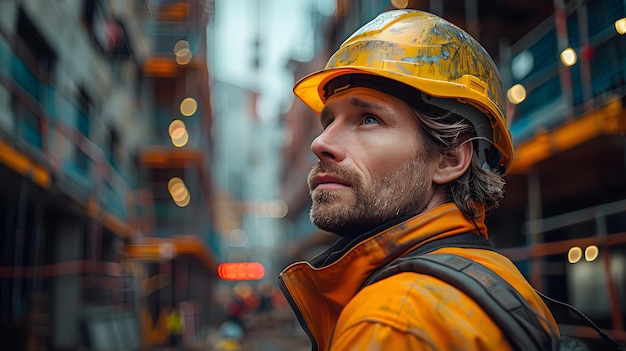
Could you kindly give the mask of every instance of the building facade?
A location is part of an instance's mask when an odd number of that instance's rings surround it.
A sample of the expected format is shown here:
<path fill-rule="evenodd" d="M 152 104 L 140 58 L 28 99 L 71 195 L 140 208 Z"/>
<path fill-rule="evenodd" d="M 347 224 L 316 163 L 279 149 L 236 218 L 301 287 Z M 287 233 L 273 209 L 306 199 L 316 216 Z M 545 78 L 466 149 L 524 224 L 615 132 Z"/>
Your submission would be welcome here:
<path fill-rule="evenodd" d="M 0 344 L 13 350 L 128 349 L 165 345 L 169 336 L 164 323 L 166 310 L 176 308 L 182 312 L 186 327 L 184 337 L 189 339 L 215 319 L 211 296 L 217 276 L 211 202 L 211 113 L 206 38 L 206 27 L 212 16 L 212 1 L 127 1 L 92 0 L 63 2 L 10 0 L 0 2 L 0 229 Z"/>

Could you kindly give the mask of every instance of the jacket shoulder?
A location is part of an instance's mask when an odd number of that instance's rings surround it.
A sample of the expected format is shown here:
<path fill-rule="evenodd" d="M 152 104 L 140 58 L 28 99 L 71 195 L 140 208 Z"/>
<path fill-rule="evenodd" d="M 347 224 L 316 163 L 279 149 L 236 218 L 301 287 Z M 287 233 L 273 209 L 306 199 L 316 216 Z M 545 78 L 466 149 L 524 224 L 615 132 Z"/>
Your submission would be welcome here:
<path fill-rule="evenodd" d="M 359 291 L 343 310 L 339 318 L 333 339 L 333 346 L 346 341 L 357 342 L 356 339 L 365 340 L 369 339 L 371 343 L 385 341 L 380 338 L 397 337 L 399 333 L 404 338 L 409 338 L 425 347 L 436 349 L 458 349 L 471 350 L 488 349 L 509 350 L 510 346 L 500 330 L 478 304 L 458 289 L 432 276 L 411 272 L 397 274 L 368 286 Z"/>

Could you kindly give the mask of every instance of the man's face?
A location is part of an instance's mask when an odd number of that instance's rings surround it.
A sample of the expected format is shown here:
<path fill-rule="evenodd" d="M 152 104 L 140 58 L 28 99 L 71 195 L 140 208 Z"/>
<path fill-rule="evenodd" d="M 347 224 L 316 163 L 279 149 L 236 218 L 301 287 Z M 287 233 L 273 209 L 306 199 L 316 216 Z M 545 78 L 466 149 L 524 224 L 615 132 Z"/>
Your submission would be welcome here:
<path fill-rule="evenodd" d="M 320 160 L 312 169 L 307 179 L 313 202 L 310 215 L 312 222 L 321 229 L 346 237 L 354 237 L 399 216 L 412 215 L 422 212 L 433 195 L 432 175 L 435 164 L 433 157 L 427 155 L 420 138 L 419 125 L 409 105 L 392 96 L 368 88 L 351 88 L 330 97 L 320 115 L 323 131 L 313 142 L 311 148 Z"/>

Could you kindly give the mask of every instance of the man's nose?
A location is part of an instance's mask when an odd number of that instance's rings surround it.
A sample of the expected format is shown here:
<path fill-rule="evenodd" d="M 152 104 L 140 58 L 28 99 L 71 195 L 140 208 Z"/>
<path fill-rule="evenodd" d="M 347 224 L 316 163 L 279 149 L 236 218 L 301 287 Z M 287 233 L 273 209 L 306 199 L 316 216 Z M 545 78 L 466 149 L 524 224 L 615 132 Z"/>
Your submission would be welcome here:
<path fill-rule="evenodd" d="M 311 148 L 312 152 L 317 156 L 320 161 L 325 162 L 339 162 L 345 158 L 345 144 L 346 138 L 345 133 L 340 125 L 336 124 L 332 124 L 325 128 L 323 132 L 312 141 Z"/>

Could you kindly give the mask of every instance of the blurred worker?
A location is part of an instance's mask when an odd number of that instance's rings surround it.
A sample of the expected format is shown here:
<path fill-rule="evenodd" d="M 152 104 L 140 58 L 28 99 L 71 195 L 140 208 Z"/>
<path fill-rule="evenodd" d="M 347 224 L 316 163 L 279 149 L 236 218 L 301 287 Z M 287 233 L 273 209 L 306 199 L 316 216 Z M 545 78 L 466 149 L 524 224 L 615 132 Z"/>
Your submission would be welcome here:
<path fill-rule="evenodd" d="M 235 294 L 226 302 L 226 310 L 227 314 L 226 316 L 226 320 L 236 324 L 241 328 L 242 332 L 245 330 L 244 316 L 246 313 L 246 306 L 244 301 L 242 297 L 236 294 Z"/>
<path fill-rule="evenodd" d="M 166 318 L 166 327 L 170 335 L 170 339 L 169 346 L 173 347 L 176 351 L 182 347 L 182 340 L 184 324 L 184 321 L 180 312 L 178 308 L 172 308 L 169 312 Z"/>
<path fill-rule="evenodd" d="M 248 312 L 248 308 L 245 301 L 246 297 L 250 294 L 250 288 L 248 284 L 237 284 L 228 298 L 225 304 L 226 312 L 226 319 L 220 325 L 218 331 L 218 336 L 215 344 L 214 349 L 222 351 L 241 350 L 243 340 L 245 336 L 247 328 L 245 318 Z"/>
<path fill-rule="evenodd" d="M 462 291 L 432 276 L 413 272 L 397 273 L 369 285 L 364 282 L 376 270 L 413 251 L 423 249 L 446 238 L 475 241 L 477 245 L 449 245 L 431 252 L 454 254 L 486 266 L 510 283 L 540 318 L 548 338 L 558 337 L 558 328 L 548 308 L 510 260 L 494 251 L 481 248 L 488 235 L 485 219 L 487 211 L 497 206 L 504 193 L 504 175 L 510 166 L 513 153 L 512 139 L 506 123 L 503 87 L 495 64 L 480 44 L 456 26 L 432 14 L 414 10 L 394 10 L 382 14 L 355 32 L 332 56 L 324 69 L 304 77 L 294 87 L 294 94 L 318 114 L 323 130 L 310 147 L 319 160 L 307 177 L 313 205 L 309 214 L 314 225 L 341 238 L 326 251 L 309 262 L 298 262 L 285 269 L 280 275 L 281 287 L 317 350 L 511 350 L 512 346 L 500 328 L 475 301 Z"/>

